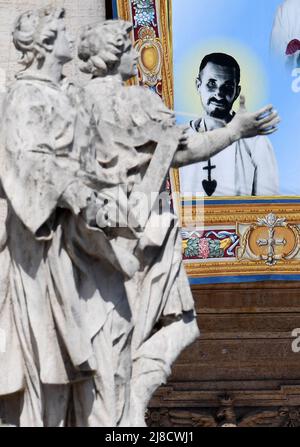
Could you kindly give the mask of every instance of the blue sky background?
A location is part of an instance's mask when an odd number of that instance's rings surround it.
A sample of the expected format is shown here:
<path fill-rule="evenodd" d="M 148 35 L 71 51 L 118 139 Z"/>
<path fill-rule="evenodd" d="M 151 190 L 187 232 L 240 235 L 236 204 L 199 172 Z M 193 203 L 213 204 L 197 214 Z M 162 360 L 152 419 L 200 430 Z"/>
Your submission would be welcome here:
<path fill-rule="evenodd" d="M 181 113 L 178 117 L 178 122 L 189 122 L 192 116 L 182 114 L 201 115 L 201 104 L 194 87 L 194 80 L 197 74 L 201 58 L 209 51 L 221 51 L 228 52 L 236 57 L 241 66 L 243 78 L 241 84 L 246 98 L 248 111 L 253 111 L 271 102 L 279 111 L 282 121 L 279 132 L 270 137 L 275 150 L 280 172 L 281 194 L 286 195 L 300 195 L 300 93 L 293 93 L 291 86 L 294 79 L 279 63 L 271 60 L 269 52 L 270 35 L 276 10 L 281 0 L 173 0 L 173 32 L 174 54 L 175 98 L 175 110 Z"/>

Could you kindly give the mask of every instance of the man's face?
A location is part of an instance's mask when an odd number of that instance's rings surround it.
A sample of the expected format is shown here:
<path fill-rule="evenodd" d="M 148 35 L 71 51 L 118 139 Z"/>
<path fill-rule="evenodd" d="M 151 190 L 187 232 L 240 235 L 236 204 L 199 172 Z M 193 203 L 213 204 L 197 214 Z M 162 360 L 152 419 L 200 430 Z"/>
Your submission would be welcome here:
<path fill-rule="evenodd" d="M 233 105 L 240 93 L 241 89 L 236 80 L 236 72 L 235 68 L 228 67 L 219 65 L 209 62 L 202 71 L 199 78 L 196 81 L 197 89 L 200 95 L 203 106 L 205 111 L 209 116 L 221 119 L 226 119 L 230 113 Z"/>
<path fill-rule="evenodd" d="M 137 51 L 133 47 L 131 41 L 131 40 L 128 36 L 128 39 L 125 45 L 125 49 L 122 55 L 120 60 L 120 64 L 118 70 L 121 75 L 123 80 L 125 81 L 137 75 L 137 67 L 138 55 Z"/>
<path fill-rule="evenodd" d="M 66 63 L 72 60 L 73 56 L 72 55 L 72 45 L 73 41 L 68 35 L 66 29 L 64 20 L 60 19 L 58 21 L 57 36 L 54 45 L 54 51 L 53 49 L 54 54 L 62 63 Z"/>

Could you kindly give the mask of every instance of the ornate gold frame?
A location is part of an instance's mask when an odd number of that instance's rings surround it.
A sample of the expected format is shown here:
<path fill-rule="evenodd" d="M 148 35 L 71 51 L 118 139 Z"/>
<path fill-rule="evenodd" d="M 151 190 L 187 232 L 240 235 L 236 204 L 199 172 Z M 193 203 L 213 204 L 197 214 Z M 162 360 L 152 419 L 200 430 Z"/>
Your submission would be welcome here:
<path fill-rule="evenodd" d="M 210 198 L 205 200 L 204 215 L 200 217 L 199 222 L 193 220 L 194 212 L 194 205 L 185 205 L 185 218 L 180 214 L 182 228 L 188 228 L 197 225 L 202 227 L 204 221 L 204 228 L 232 228 L 237 230 L 240 224 L 254 225 L 258 218 L 263 218 L 271 213 L 275 214 L 279 218 L 285 218 L 288 224 L 296 226 L 300 225 L 300 198 L 279 196 L 270 198 L 262 197 L 235 197 Z M 224 259 L 185 261 L 186 268 L 192 283 L 199 283 L 212 281 L 221 282 L 235 280 L 239 281 L 239 278 L 246 278 L 250 281 L 269 279 L 300 279 L 300 263 L 299 254 L 293 259 L 281 260 L 272 266 L 268 266 L 262 261 L 253 260 Z M 162 87 L 161 96 L 168 107 L 173 108 L 174 102 L 173 56 L 172 37 L 172 0 L 153 0 L 156 9 L 159 34 L 158 39 L 163 49 L 163 57 L 161 70 L 162 76 Z M 118 17 L 128 21 L 134 21 L 132 5 L 132 0 L 117 0 Z M 179 199 L 180 195 L 179 175 L 176 170 L 172 170 L 170 176 L 173 193 L 176 193 L 178 210 L 182 210 L 182 204 Z"/>

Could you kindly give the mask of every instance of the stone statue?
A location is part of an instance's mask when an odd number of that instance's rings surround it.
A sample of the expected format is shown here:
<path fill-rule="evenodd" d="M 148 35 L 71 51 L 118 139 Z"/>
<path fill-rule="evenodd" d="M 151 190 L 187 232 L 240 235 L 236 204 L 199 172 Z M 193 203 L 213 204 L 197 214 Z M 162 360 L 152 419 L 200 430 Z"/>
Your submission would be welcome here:
<path fill-rule="evenodd" d="M 266 110 L 253 114 L 241 113 L 225 128 L 203 135 L 189 136 L 184 129 L 175 127 L 174 116 L 155 95 L 144 89 L 124 87 L 123 82 L 135 73 L 135 57 L 129 38 L 130 26 L 123 22 L 109 22 L 85 29 L 78 52 L 86 70 L 95 77 L 82 92 L 63 78 L 63 67 L 71 58 L 71 48 L 65 29 L 63 9 L 47 8 L 22 14 L 16 23 L 13 35 L 15 47 L 22 53 L 25 68 L 9 88 L 4 100 L 1 135 L 1 193 L 7 204 L 6 232 L 0 235 L 0 330 L 0 418 L 5 424 L 19 426 L 129 426 L 144 425 L 144 410 L 154 390 L 165 380 L 176 357 L 198 335 L 193 302 L 181 260 L 181 245 L 177 220 L 170 210 L 159 211 L 157 204 L 169 168 L 208 158 L 238 138 L 269 132 L 276 126 L 278 119 L 274 112 L 259 120 Z M 154 194 L 154 205 L 144 212 L 143 201 L 151 190 Z"/>
<path fill-rule="evenodd" d="M 91 139 L 77 149 L 85 166 L 93 166 L 95 160 L 109 172 L 119 166 L 119 170 L 126 170 L 126 190 L 128 198 L 129 216 L 139 215 L 147 206 L 150 191 L 156 198 L 162 192 L 168 169 L 207 159 L 241 137 L 270 131 L 270 126 L 276 126 L 278 119 L 276 112 L 271 113 L 264 121 L 256 119 L 272 107 L 264 109 L 255 114 L 240 113 L 227 128 L 191 137 L 182 129 L 176 127 L 174 114 L 164 106 L 159 97 L 146 88 L 125 86 L 125 82 L 137 73 L 137 54 L 133 48 L 130 36 L 132 24 L 121 21 L 107 21 L 98 25 L 86 27 L 81 37 L 78 54 L 82 61 L 81 70 L 93 76 L 85 88 L 82 102 L 85 106 L 88 117 L 85 122 L 92 130 Z M 131 344 L 132 356 L 132 372 L 130 394 L 131 425 L 140 426 L 144 424 L 144 412 L 153 393 L 169 376 L 172 364 L 180 352 L 198 336 L 193 300 L 182 262 L 180 233 L 177 219 L 170 209 L 160 214 L 155 208 L 136 221 L 137 244 L 131 244 L 131 248 L 139 260 L 142 268 L 125 284 L 134 322 L 134 327 Z M 138 192 L 141 196 L 140 201 L 133 198 Z"/>
<path fill-rule="evenodd" d="M 73 34 L 75 38 L 79 38 L 80 27 L 99 21 L 104 20 L 106 15 L 105 0 L 86 0 L 82 1 L 66 0 L 16 0 L 10 1 L 4 0 L 0 0 L 0 15 L 2 20 L 0 28 L 0 59 L 1 63 L 0 68 L 5 72 L 5 76 L 0 73 L 0 90 L 6 87 L 5 80 L 11 83 L 14 79 L 14 74 L 19 70 L 17 53 L 11 38 L 10 37 L 11 31 L 18 16 L 23 12 L 27 10 L 52 6 L 59 7 L 63 7 L 66 11 L 66 21 L 68 30 Z M 65 69 L 67 74 L 72 78 L 78 78 L 79 72 L 75 59 Z"/>
<path fill-rule="evenodd" d="M 10 87 L 4 101 L 4 110 L 1 140 L 1 181 L 4 197 L 8 202 L 7 233 L 1 239 L 1 266 L 0 325 L 3 341 L 0 356 L 0 416 L 5 423 L 20 426 L 106 426 L 127 424 L 125 406 L 130 404 L 127 398 L 130 379 L 130 345 L 128 341 L 132 330 L 131 314 L 124 287 L 124 276 L 129 275 L 128 269 L 134 264 L 134 256 L 127 257 L 125 252 L 116 252 L 109 239 L 99 227 L 90 227 L 86 221 L 89 215 L 86 211 L 96 200 L 99 208 L 100 200 L 96 193 L 103 188 L 119 184 L 120 178 L 99 168 L 96 175 L 82 171 L 73 149 L 76 117 L 73 90 L 62 78 L 62 67 L 71 59 L 70 44 L 66 34 L 62 9 L 43 9 L 22 14 L 16 24 L 13 37 L 16 47 L 22 52 L 25 68 Z"/>

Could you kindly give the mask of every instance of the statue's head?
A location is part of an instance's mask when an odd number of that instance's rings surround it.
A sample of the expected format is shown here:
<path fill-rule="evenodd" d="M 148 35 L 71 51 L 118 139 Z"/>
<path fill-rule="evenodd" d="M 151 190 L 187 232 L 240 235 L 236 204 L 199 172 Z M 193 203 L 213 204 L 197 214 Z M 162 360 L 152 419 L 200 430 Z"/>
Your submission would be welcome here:
<path fill-rule="evenodd" d="M 31 10 L 24 13 L 19 16 L 15 24 L 13 34 L 13 41 L 16 49 L 22 52 L 22 56 L 21 63 L 29 68 L 36 59 L 41 65 L 49 53 L 52 54 L 63 64 L 70 61 L 72 57 L 71 43 L 67 35 L 64 22 L 65 10 L 61 8 L 44 8 L 37 10 Z"/>
<path fill-rule="evenodd" d="M 78 51 L 78 56 L 83 62 L 81 65 L 81 71 L 91 74 L 95 77 L 102 77 L 119 73 L 124 81 L 129 79 L 137 74 L 137 61 L 138 55 L 132 44 L 130 33 L 132 29 L 132 24 L 122 20 L 109 20 L 98 24 L 85 27 L 81 35 Z"/>

